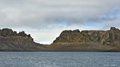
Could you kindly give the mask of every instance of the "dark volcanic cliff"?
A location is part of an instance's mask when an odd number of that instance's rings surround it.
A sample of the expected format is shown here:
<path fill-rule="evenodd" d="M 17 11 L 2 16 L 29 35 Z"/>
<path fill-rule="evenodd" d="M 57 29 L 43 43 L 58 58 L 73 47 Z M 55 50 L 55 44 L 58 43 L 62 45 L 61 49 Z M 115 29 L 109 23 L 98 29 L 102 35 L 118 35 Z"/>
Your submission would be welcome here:
<path fill-rule="evenodd" d="M 80 32 L 79 30 L 75 30 L 71 31 L 72 30 L 66 30 L 61 33 L 59 37 L 56 38 L 56 39 L 51 45 L 52 48 L 56 48 L 61 50 L 65 50 L 68 51 L 66 50 L 85 51 L 120 51 L 120 30 L 115 28 L 116 27 L 111 27 L 111 29 L 106 31 L 89 30 L 85 30 Z"/>
<path fill-rule="evenodd" d="M 30 34 L 27 35 L 24 31 L 17 33 L 17 32 L 12 30 L 12 29 L 5 28 L 1 30 L 0 31 L 0 50 L 3 51 L 35 51 L 33 50 L 37 51 L 38 49 L 38 51 L 42 49 L 43 49 L 43 45 L 39 44 L 34 42 L 32 36 L 31 38 Z"/>

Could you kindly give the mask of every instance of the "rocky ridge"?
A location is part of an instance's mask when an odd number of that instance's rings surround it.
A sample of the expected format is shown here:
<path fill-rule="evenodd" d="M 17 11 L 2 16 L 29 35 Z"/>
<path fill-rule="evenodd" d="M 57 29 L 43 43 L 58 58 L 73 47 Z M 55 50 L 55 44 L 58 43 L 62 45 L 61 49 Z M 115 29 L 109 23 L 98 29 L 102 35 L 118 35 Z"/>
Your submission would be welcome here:
<path fill-rule="evenodd" d="M 5 29 L 1 29 L 0 32 L 0 50 L 3 51 L 34 51 L 35 49 L 35 51 L 43 49 L 43 45 L 39 44 L 34 42 L 33 39 L 30 34 L 27 34 L 23 31 L 22 31 L 18 33 L 17 32 L 12 30 L 13 29 L 3 28 Z"/>
<path fill-rule="evenodd" d="M 37 43 L 35 43 L 33 38 L 32 38 L 30 34 L 27 34 L 23 31 L 22 31 L 18 33 L 17 32 L 12 30 L 13 29 L 3 28 L 5 29 L 0 29 L 0 51 L 48 51 L 53 52 L 57 51 L 58 53 L 58 51 L 62 52 L 66 51 L 73 52 L 73 51 L 78 52 L 76 51 L 81 52 L 95 52 L 108 51 L 112 52 L 110 51 L 116 51 L 114 52 L 119 51 L 120 53 L 120 30 L 114 27 L 110 27 L 112 28 L 109 30 L 104 31 L 102 30 L 85 30 L 81 31 L 77 30 L 66 30 L 61 33 L 59 37 L 56 38 L 56 40 L 54 40 L 52 44 L 48 45 L 44 45 Z"/>
<path fill-rule="evenodd" d="M 58 48 L 62 50 L 62 49 L 64 50 L 68 50 L 66 49 L 71 50 L 86 51 L 92 51 L 90 50 L 97 51 L 120 51 L 120 30 L 114 27 L 111 27 L 111 29 L 106 31 L 98 30 L 85 30 L 80 32 L 79 30 L 72 30 L 74 31 L 70 30 L 66 30 L 61 33 L 59 37 L 57 37 L 55 41 L 51 44 L 51 47 L 55 48 L 59 49 Z"/>

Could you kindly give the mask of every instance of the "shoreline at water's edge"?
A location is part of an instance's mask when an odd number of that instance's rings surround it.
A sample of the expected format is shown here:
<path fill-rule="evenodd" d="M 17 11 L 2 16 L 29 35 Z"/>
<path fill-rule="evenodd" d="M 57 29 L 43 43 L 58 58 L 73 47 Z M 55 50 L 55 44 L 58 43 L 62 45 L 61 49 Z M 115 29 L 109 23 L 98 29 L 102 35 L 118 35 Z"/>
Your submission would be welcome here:
<path fill-rule="evenodd" d="M 106 51 L 56 51 L 50 50 L 52 51 L 46 50 L 39 51 L 31 50 L 8 50 L 10 51 L 6 50 L 0 50 L 0 52 L 120 52 L 120 51 L 108 51 L 110 50 Z"/>
<path fill-rule="evenodd" d="M 0 51 L 9 52 L 120 52 L 120 40 L 119 42 L 120 38 L 120 30 L 118 28 L 112 27 L 111 26 L 110 30 L 103 31 L 95 30 L 91 30 L 93 31 L 89 30 L 84 31 L 74 30 L 66 30 L 62 32 L 61 33 L 50 45 L 47 45 L 34 42 L 34 40 L 31 36 L 30 34 L 26 34 L 24 31 L 17 33 L 17 32 L 12 30 L 12 29 L 5 28 L 0 30 Z"/>

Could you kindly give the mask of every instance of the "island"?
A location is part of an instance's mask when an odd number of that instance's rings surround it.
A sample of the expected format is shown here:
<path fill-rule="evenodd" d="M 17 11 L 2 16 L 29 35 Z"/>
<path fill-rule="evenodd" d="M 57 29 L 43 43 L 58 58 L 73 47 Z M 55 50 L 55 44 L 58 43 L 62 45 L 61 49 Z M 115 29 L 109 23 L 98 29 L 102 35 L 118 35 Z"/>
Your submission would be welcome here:
<path fill-rule="evenodd" d="M 114 27 L 111 27 L 110 30 L 87 30 L 79 31 L 78 29 L 76 30 L 64 30 L 60 35 L 60 36 L 55 39 L 52 44 L 48 45 L 46 45 L 34 42 L 34 40 L 31 36 L 30 34 L 27 34 L 23 31 L 22 31 L 18 33 L 17 32 L 12 30 L 13 29 L 5 28 L 1 29 L 0 32 L 0 51 L 25 51 L 42 52 L 120 52 L 120 30 Z"/>

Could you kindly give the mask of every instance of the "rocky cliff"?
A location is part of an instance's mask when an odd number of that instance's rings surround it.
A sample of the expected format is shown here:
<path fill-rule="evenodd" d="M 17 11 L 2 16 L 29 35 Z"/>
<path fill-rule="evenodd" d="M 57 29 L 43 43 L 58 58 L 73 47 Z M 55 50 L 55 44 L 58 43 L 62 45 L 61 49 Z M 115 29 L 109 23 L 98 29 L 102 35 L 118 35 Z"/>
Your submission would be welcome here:
<path fill-rule="evenodd" d="M 85 30 L 80 32 L 79 30 L 75 30 L 71 31 L 72 30 L 66 30 L 61 33 L 59 37 L 57 37 L 55 41 L 51 44 L 51 47 L 56 48 L 62 50 L 74 50 L 78 51 L 76 50 L 81 51 L 120 51 L 120 30 L 114 27 L 111 27 L 111 29 L 106 31 L 98 30 L 100 31 L 96 30 Z"/>
<path fill-rule="evenodd" d="M 83 51 L 81 52 L 88 51 L 95 51 L 93 52 L 98 51 L 119 51 L 120 53 L 120 30 L 114 27 L 110 27 L 112 28 L 109 30 L 104 31 L 102 30 L 86 30 L 82 31 L 76 30 L 66 30 L 61 33 L 59 37 L 57 37 L 55 41 L 50 45 L 44 45 L 36 43 L 34 41 L 30 34 L 26 34 L 24 31 L 17 33 L 18 32 L 11 30 L 13 29 L 3 28 L 5 29 L 0 29 L 0 51 L 79 51 L 77 52 Z"/>
<path fill-rule="evenodd" d="M 0 32 L 0 50 L 3 51 L 35 51 L 33 50 L 37 51 L 38 50 L 39 51 L 43 49 L 43 45 L 39 44 L 34 42 L 33 39 L 30 34 L 26 34 L 24 31 L 17 33 L 18 32 L 11 30 L 13 29 L 3 28 L 5 29 L 1 29 Z"/>

